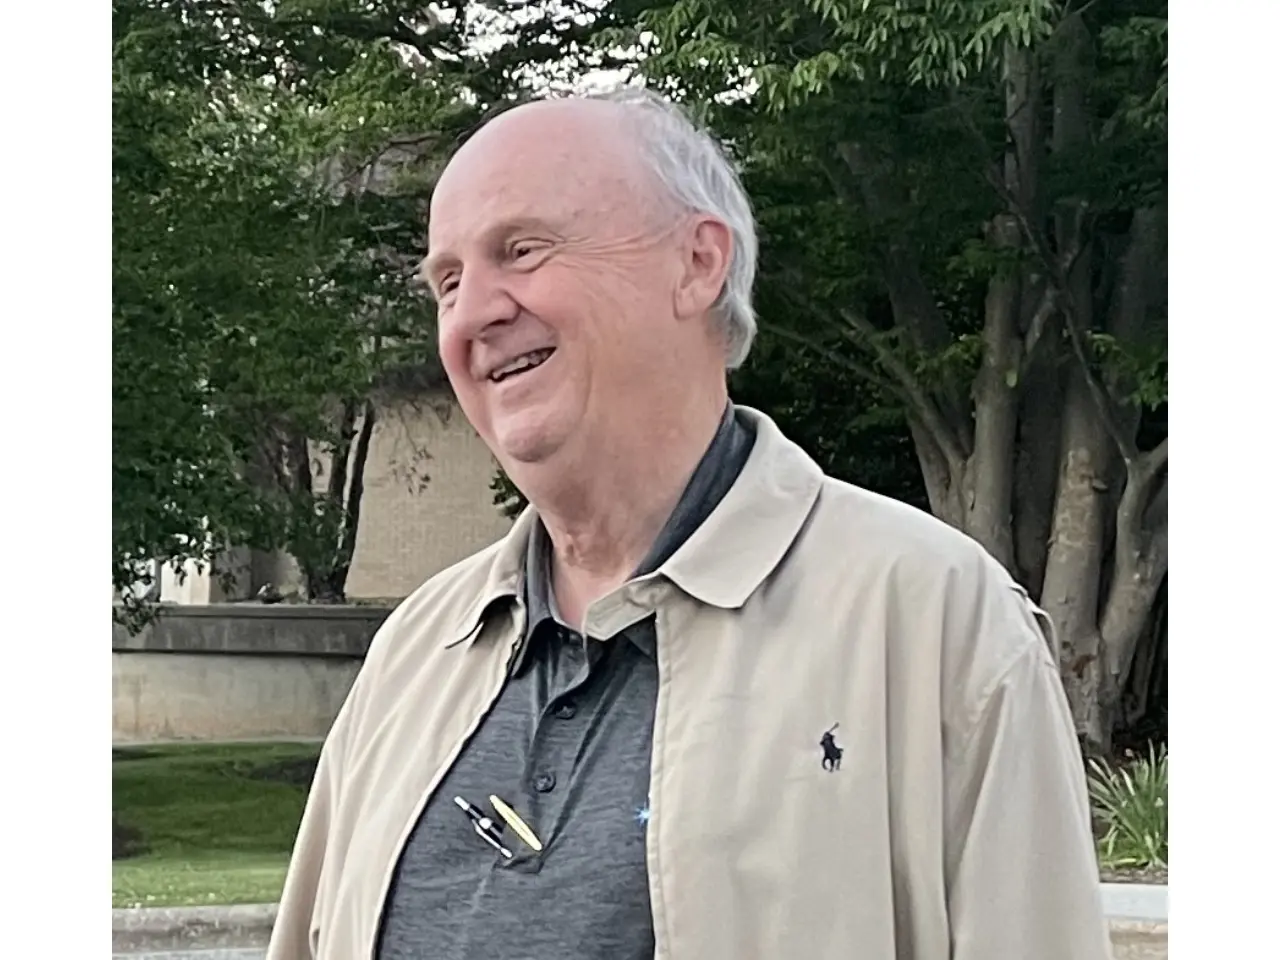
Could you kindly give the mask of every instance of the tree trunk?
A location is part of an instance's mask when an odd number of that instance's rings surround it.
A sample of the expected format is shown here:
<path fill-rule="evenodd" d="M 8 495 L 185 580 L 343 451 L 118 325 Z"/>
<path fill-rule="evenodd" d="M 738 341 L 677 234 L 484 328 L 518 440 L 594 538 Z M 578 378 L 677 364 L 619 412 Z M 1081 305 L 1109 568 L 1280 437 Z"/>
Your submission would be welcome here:
<path fill-rule="evenodd" d="M 1109 440 L 1099 421 L 1081 371 L 1070 369 L 1064 403 L 1062 451 L 1041 605 L 1057 627 L 1061 643 L 1063 679 L 1079 731 L 1097 748 L 1107 750 L 1113 718 L 1100 712 L 1099 698 L 1106 696 L 1102 688 L 1101 639 L 1098 621 L 1102 566 L 1107 548 L 1104 540 L 1108 477 L 1113 457 Z"/>
<path fill-rule="evenodd" d="M 1018 433 L 1015 439 L 1013 494 L 1013 547 L 1021 582 L 1033 596 L 1039 596 L 1043 586 L 1056 487 L 1061 425 L 1062 378 L 1059 363 L 1060 320 L 1055 292 L 1045 277 L 1044 266 L 1026 264 L 1021 269 L 1019 332 L 1023 347 L 1019 386 Z M 1038 59 L 1030 50 L 1007 41 L 1005 51 L 1006 122 L 1010 132 L 1004 174 L 1006 193 L 1031 224 L 1042 223 L 1044 203 L 1039 174 L 1046 148 L 1041 116 L 1044 93 Z M 1030 238 L 1023 235 L 1021 246 L 1025 249 Z"/>
<path fill-rule="evenodd" d="M 963 530 L 966 526 L 966 515 L 962 487 L 951 462 L 935 441 L 928 427 L 915 416 L 909 416 L 908 420 L 918 461 L 919 461 L 932 514 L 950 525 Z"/>
<path fill-rule="evenodd" d="M 1043 591 L 1058 476 L 1062 427 L 1062 373 L 1058 363 L 1058 351 L 1044 351 L 1024 369 L 1014 481 L 1014 547 L 1023 584 L 1032 596 L 1039 597 Z"/>
<path fill-rule="evenodd" d="M 371 400 L 366 400 L 360 409 L 354 401 L 344 405 L 327 495 L 331 507 L 341 518 L 335 529 L 335 538 L 324 558 L 324 564 L 307 573 L 308 593 L 312 600 L 324 603 L 346 603 L 345 591 L 353 560 L 362 506 L 365 473 L 377 418 L 376 408 Z"/>
<path fill-rule="evenodd" d="M 1148 715 L 1152 707 L 1151 694 L 1160 681 L 1164 662 L 1167 656 L 1167 585 L 1161 587 L 1160 596 L 1138 644 L 1126 684 L 1126 694 L 1124 700 L 1124 721 L 1126 726 L 1132 727 L 1149 719 Z"/>
<path fill-rule="evenodd" d="M 1168 558 L 1167 509 L 1167 470 L 1168 438 L 1153 450 L 1142 455 L 1133 447 L 1126 445 L 1124 485 L 1115 510 L 1115 553 L 1100 626 L 1106 654 L 1104 666 L 1109 676 L 1109 687 L 1121 688 L 1130 670 L 1140 640 L 1146 632 L 1155 603 L 1167 572 Z M 1142 209 L 1135 212 L 1108 323 L 1108 332 L 1122 342 L 1132 342 L 1142 335 L 1156 272 L 1162 220 L 1155 210 Z M 1117 418 L 1128 433 L 1136 435 L 1140 411 L 1130 403 Z M 1133 385 L 1123 381 L 1110 384 L 1113 393 L 1131 392 Z"/>
<path fill-rule="evenodd" d="M 1005 267 L 990 281 L 986 302 L 981 364 L 974 385 L 974 448 L 965 473 L 968 514 L 964 529 L 1017 577 L 1013 536 L 1014 445 L 1017 431 L 1019 369 L 1022 360 L 1019 327 L 1021 297 L 1016 268 Z M 1011 214 L 997 218 L 991 229 L 991 239 L 997 247 L 1007 250 L 1018 248 L 1018 225 Z"/>

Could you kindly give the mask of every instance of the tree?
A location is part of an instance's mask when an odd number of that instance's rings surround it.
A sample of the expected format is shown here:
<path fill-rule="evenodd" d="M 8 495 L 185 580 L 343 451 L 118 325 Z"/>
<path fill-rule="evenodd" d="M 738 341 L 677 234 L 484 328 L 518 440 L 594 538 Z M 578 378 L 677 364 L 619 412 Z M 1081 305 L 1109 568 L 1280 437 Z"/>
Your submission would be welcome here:
<path fill-rule="evenodd" d="M 1122 696 L 1139 646 L 1149 638 L 1167 568 L 1167 471 L 1164 211 L 1167 26 L 1164 4 L 1136 0 L 1099 5 L 1040 0 L 781 0 L 769 3 L 681 0 L 647 10 L 634 33 L 609 31 L 604 41 L 640 43 L 649 81 L 687 99 L 731 145 L 757 202 L 763 237 L 760 289 L 765 323 L 896 400 L 906 417 L 932 511 L 985 545 L 1043 604 L 1059 628 L 1064 679 L 1080 732 L 1102 750 L 1125 714 Z"/>
<path fill-rule="evenodd" d="M 406 275 L 421 251 L 424 204 L 439 160 L 486 115 L 538 89 L 562 87 L 584 68 L 609 65 L 614 58 L 582 43 L 593 31 L 576 3 L 430 6 L 398 0 L 121 0 L 113 6 L 113 83 L 115 163 L 115 516 L 114 581 L 122 590 L 138 578 L 138 564 L 152 556 L 207 559 L 222 545 L 283 546 L 297 558 L 312 599 L 342 600 L 359 521 L 363 468 L 378 414 L 377 399 L 430 361 L 431 317 L 425 301 L 407 297 Z"/>
<path fill-rule="evenodd" d="M 115 4 L 113 22 L 113 377 L 113 582 L 130 599 L 139 564 L 153 557 L 206 561 L 225 546 L 284 547 L 297 558 L 312 599 L 342 600 L 359 520 L 363 473 L 380 399 L 407 371 L 430 363 L 431 317 L 406 282 L 421 248 L 422 176 L 454 126 L 473 115 L 447 82 L 424 79 L 387 36 L 302 21 L 299 5 L 135 0 Z M 337 15 L 333 4 L 312 12 Z"/>

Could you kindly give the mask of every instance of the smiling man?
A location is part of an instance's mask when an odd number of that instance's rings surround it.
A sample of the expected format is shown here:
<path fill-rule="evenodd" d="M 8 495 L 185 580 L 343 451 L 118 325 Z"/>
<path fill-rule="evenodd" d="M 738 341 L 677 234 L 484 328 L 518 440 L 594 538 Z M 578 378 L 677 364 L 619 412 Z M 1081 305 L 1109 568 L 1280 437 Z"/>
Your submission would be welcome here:
<path fill-rule="evenodd" d="M 829 478 L 764 415 L 729 402 L 725 373 L 746 358 L 756 328 L 751 306 L 757 242 L 748 200 L 718 145 L 664 101 L 632 90 L 608 97 L 527 104 L 492 120 L 455 154 L 433 193 L 425 276 L 438 302 L 441 359 L 464 412 L 531 504 L 504 540 L 431 579 L 388 617 L 326 742 L 295 849 L 268 957 L 337 960 L 649 960 L 889 960 L 1100 960 L 1107 955 L 1081 761 L 1052 655 L 1049 625 L 1005 571 L 969 539 L 922 513 Z"/>

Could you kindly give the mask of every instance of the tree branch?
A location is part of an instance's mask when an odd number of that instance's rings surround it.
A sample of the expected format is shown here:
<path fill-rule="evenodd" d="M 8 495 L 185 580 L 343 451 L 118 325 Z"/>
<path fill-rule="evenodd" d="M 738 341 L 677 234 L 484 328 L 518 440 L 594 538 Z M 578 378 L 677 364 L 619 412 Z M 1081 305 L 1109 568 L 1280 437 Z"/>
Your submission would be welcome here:
<path fill-rule="evenodd" d="M 1168 438 L 1154 449 L 1137 457 L 1131 465 L 1117 512 L 1115 557 L 1110 589 L 1098 624 L 1105 645 L 1108 671 L 1121 682 L 1128 672 L 1150 610 L 1168 570 L 1168 509 L 1160 510 L 1152 522 L 1153 506 L 1162 505 L 1167 491 Z"/>
<path fill-rule="evenodd" d="M 1160 484 L 1167 483 L 1168 441 L 1167 436 L 1157 447 L 1145 453 L 1139 454 L 1126 463 L 1127 471 L 1126 483 L 1117 508 L 1116 527 L 1116 550 L 1118 558 L 1130 558 L 1136 563 L 1145 556 L 1144 529 L 1148 516 L 1148 509 L 1154 500 Z M 1167 517 L 1157 522 L 1157 528 L 1167 523 Z"/>
<path fill-rule="evenodd" d="M 895 323 L 917 350 L 938 352 L 954 341 L 945 318 L 923 280 L 913 251 L 909 250 L 900 232 L 891 222 L 897 199 L 891 190 L 884 167 L 860 143 L 844 142 L 834 144 L 839 163 L 824 157 L 821 167 L 839 199 L 851 208 L 863 210 L 872 221 L 888 226 L 890 252 L 882 259 L 882 274 L 893 308 Z M 940 390 L 933 399 L 906 365 L 894 358 L 892 363 L 885 363 L 885 352 L 873 336 L 868 344 L 884 367 L 902 384 L 909 403 L 927 429 L 938 433 L 937 443 L 953 470 L 962 464 L 973 441 L 968 427 L 966 398 L 955 391 Z M 849 328 L 858 329 L 850 314 L 842 311 L 842 318 Z M 851 176 L 858 184 L 858 193 L 851 189 L 848 180 Z"/>
<path fill-rule="evenodd" d="M 942 350 L 951 340 L 950 331 L 934 297 L 923 281 L 916 254 L 909 246 L 900 229 L 892 222 L 902 207 L 898 192 L 889 181 L 886 165 L 875 158 L 870 150 L 855 142 L 842 142 L 836 145 L 836 150 L 848 173 L 856 179 L 861 189 L 863 207 L 872 220 L 887 227 L 888 251 L 883 260 L 883 270 L 898 325 L 911 337 L 920 350 Z"/>
<path fill-rule="evenodd" d="M 348 400 L 343 402 L 336 437 L 331 453 L 331 462 L 326 497 L 334 507 L 343 504 L 347 491 L 348 466 L 356 430 L 356 406 L 354 401 Z"/>
<path fill-rule="evenodd" d="M 902 359 L 880 342 L 881 334 L 868 319 L 847 308 L 842 308 L 837 312 L 853 334 L 854 341 L 862 340 L 864 346 L 875 354 L 879 363 L 894 377 L 909 405 L 926 428 L 930 431 L 953 471 L 958 471 L 965 461 L 967 454 L 958 435 L 914 373 Z"/>
<path fill-rule="evenodd" d="M 1130 468 L 1138 453 L 1133 437 L 1121 427 L 1115 411 L 1115 400 L 1092 368 L 1088 348 L 1078 324 L 1073 300 L 1068 293 L 1062 314 L 1075 357 L 1083 373 L 1085 382 L 1103 426 L 1117 447 L 1126 466 Z"/>
<path fill-rule="evenodd" d="M 878 373 L 870 367 L 786 326 L 761 322 L 760 328 L 788 340 L 806 349 L 810 350 L 837 366 L 853 373 L 906 402 L 907 397 L 899 385 Z"/>
<path fill-rule="evenodd" d="M 342 590 L 345 596 L 346 575 L 349 571 L 354 552 L 361 514 L 366 472 L 372 437 L 377 419 L 377 412 L 371 399 L 364 402 L 363 416 L 356 441 L 351 471 L 350 490 L 345 503 L 338 555 L 338 562 L 342 569 Z"/>
<path fill-rule="evenodd" d="M 1155 448 L 1136 457 L 1130 472 L 1130 477 L 1149 488 L 1167 467 L 1168 463 L 1168 451 L 1169 441 L 1167 435 Z"/>
<path fill-rule="evenodd" d="M 1068 278 L 1075 267 L 1081 251 L 1079 239 L 1083 234 L 1080 223 L 1071 231 L 1074 241 L 1067 249 L 1055 254 L 1044 231 L 1032 221 L 1030 214 L 1006 186 L 997 166 L 993 166 L 984 173 L 984 178 L 1013 214 L 1047 273 L 1050 290 L 1055 292 L 1056 306 L 1063 319 L 1072 348 L 1101 421 L 1127 465 L 1137 454 L 1133 440 L 1120 425 L 1115 412 L 1116 401 L 1094 372 L 1090 359 L 1090 350 L 1079 327 L 1077 306 Z M 981 134 L 962 106 L 959 112 L 972 133 L 980 138 Z M 1081 201 L 1073 206 L 1073 215 L 1082 222 L 1088 206 Z M 1046 315 L 1041 327 L 1049 320 Z"/>
<path fill-rule="evenodd" d="M 367 158 L 348 172 L 343 172 L 339 179 L 342 184 L 352 187 L 357 193 L 363 192 L 364 186 L 359 182 L 367 172 L 372 176 L 378 163 L 388 154 L 395 150 L 410 149 L 431 146 L 439 146 L 443 140 L 438 132 L 432 132 L 409 136 L 392 137 Z"/>
<path fill-rule="evenodd" d="M 1058 311 L 1058 294 L 1055 286 L 1047 284 L 1029 324 L 1025 335 L 1023 357 L 1019 375 L 1021 379 L 1027 375 L 1038 358 L 1038 349 L 1042 342 L 1050 321 Z"/>

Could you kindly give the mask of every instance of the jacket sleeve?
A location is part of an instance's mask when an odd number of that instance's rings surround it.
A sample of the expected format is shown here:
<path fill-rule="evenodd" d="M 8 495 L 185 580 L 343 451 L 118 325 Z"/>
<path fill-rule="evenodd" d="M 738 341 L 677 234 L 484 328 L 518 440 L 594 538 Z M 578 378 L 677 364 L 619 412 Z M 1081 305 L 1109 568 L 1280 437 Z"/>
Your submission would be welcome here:
<path fill-rule="evenodd" d="M 317 907 L 331 834 L 331 823 L 337 812 L 337 790 L 341 775 L 343 744 L 348 708 L 344 706 L 326 738 L 297 833 L 276 918 L 266 954 L 266 960 L 317 960 L 315 933 L 318 928 Z"/>
<path fill-rule="evenodd" d="M 1027 611 L 1027 625 L 1033 638 L 1001 672 L 979 704 L 973 725 L 949 759 L 946 776 L 946 870 L 952 960 L 1106 960 L 1111 956 L 1107 924 L 1104 916 L 1083 763 L 1067 701 L 1047 643 Z"/>

